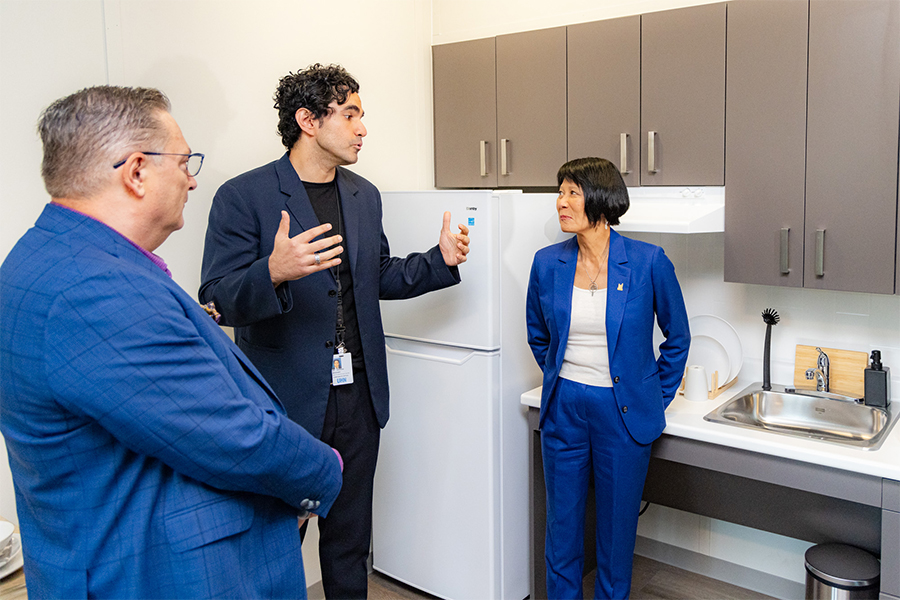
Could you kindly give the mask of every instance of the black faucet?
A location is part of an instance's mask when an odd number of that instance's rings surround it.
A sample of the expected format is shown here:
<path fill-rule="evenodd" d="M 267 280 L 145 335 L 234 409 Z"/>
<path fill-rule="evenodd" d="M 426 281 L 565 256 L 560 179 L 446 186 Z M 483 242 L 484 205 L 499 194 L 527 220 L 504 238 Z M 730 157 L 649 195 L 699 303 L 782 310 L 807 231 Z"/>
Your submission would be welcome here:
<path fill-rule="evenodd" d="M 764 346 L 763 367 L 763 378 L 762 389 L 765 391 L 771 391 L 770 361 L 771 347 L 771 328 L 778 323 L 780 319 L 778 313 L 771 308 L 767 308 L 762 313 L 762 317 L 767 326 Z"/>

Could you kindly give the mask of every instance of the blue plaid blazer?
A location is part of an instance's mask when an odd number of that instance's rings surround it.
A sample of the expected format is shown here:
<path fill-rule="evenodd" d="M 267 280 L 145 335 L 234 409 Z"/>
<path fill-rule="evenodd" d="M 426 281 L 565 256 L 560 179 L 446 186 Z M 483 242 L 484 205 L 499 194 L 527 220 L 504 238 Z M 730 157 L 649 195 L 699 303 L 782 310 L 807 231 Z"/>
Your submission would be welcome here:
<path fill-rule="evenodd" d="M 192 298 L 127 240 L 103 224 L 51 203 L 4 261 L 0 276 L 0 428 L 6 441 L 15 488 L 30 598 L 128 597 L 133 598 L 199 598 L 203 597 L 304 598 L 306 594 L 296 516 L 304 499 L 320 503 L 317 513 L 326 515 L 341 487 L 340 465 L 332 450 L 286 417 L 278 398 L 251 363 Z"/>

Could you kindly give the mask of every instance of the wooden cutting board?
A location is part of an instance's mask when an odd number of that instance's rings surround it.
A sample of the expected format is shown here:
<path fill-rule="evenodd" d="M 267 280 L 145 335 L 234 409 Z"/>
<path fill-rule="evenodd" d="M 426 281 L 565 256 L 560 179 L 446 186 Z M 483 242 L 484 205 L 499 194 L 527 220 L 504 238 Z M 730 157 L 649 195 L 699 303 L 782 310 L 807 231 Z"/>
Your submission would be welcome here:
<path fill-rule="evenodd" d="M 821 347 L 830 359 L 830 391 L 860 398 L 864 396 L 864 371 L 868 364 L 868 354 L 863 352 Z M 794 386 L 799 389 L 816 389 L 816 380 L 807 380 L 805 375 L 807 368 L 817 368 L 818 352 L 815 346 L 797 345 L 795 357 Z"/>

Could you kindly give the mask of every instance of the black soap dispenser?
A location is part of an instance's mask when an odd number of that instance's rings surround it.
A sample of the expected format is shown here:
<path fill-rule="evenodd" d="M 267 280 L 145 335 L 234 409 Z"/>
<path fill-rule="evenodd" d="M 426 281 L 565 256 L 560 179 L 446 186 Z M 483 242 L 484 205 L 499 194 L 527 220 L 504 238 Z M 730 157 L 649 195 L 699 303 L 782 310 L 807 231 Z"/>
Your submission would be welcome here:
<path fill-rule="evenodd" d="M 865 369 L 864 374 L 865 404 L 869 406 L 885 408 L 890 404 L 890 369 L 882 366 L 881 359 L 881 354 L 879 350 L 873 350 L 871 353 L 871 361 L 869 367 Z"/>

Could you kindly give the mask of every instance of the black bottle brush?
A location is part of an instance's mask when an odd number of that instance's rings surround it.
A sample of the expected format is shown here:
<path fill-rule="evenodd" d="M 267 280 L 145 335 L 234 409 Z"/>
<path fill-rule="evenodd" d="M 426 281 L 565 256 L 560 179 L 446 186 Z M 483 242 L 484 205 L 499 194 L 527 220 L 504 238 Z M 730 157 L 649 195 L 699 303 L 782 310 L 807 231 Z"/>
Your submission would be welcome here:
<path fill-rule="evenodd" d="M 763 367 L 763 378 L 762 389 L 766 391 L 771 391 L 770 363 L 771 345 L 771 332 L 772 326 L 777 325 L 780 319 L 779 315 L 775 310 L 768 308 L 762 312 L 762 317 L 767 326 L 764 346 Z"/>

